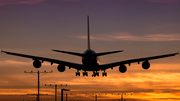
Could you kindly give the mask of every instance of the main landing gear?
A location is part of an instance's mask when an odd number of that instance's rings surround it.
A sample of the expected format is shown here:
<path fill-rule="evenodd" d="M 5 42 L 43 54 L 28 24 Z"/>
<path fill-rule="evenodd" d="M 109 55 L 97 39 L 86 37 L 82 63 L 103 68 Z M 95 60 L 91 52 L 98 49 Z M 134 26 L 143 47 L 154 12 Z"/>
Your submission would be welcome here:
<path fill-rule="evenodd" d="M 88 76 L 88 74 L 85 70 L 85 72 L 83 72 L 83 76 Z"/>
<path fill-rule="evenodd" d="M 99 78 L 99 72 L 95 71 L 93 71 L 92 77 L 94 77 L 98 76 Z M 103 77 L 107 77 L 107 73 L 104 71 L 102 74 Z M 88 76 L 88 74 L 85 70 L 85 72 L 83 72 L 83 76 Z M 80 72 L 78 70 L 76 73 L 76 76 L 80 76 Z"/>
<path fill-rule="evenodd" d="M 88 74 L 85 70 L 85 72 L 83 72 L 83 76 L 88 76 Z M 78 70 L 76 73 L 76 76 L 80 76 L 80 72 Z"/>
<path fill-rule="evenodd" d="M 107 78 L 107 71 L 106 73 L 104 69 L 104 72 L 102 74 L 103 78 L 105 75 Z"/>
<path fill-rule="evenodd" d="M 76 73 L 76 76 L 80 76 L 80 72 L 78 70 Z"/>
<path fill-rule="evenodd" d="M 94 77 L 99 76 L 99 72 L 96 71 L 95 73 L 93 70 L 93 74 L 92 77 Z"/>
<path fill-rule="evenodd" d="M 99 78 L 99 72 L 93 72 L 92 78 L 93 77 L 94 77 L 98 76 Z M 103 78 L 105 76 L 107 76 L 107 74 L 108 73 L 104 72 L 102 74 Z"/>

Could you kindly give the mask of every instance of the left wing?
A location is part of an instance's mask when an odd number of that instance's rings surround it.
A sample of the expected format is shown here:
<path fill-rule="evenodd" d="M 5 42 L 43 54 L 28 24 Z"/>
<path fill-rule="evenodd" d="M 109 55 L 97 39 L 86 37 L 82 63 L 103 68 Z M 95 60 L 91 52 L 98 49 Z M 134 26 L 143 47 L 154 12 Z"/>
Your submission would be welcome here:
<path fill-rule="evenodd" d="M 5 51 L 1 51 L 2 53 L 6 53 L 6 54 L 18 56 L 28 58 L 30 58 L 34 60 L 42 60 L 42 62 L 45 61 L 52 63 L 51 64 L 55 63 L 60 64 L 64 64 L 62 65 L 66 66 L 77 69 L 77 70 L 81 70 L 82 68 L 82 64 L 80 64 L 69 62 L 64 61 L 60 60 L 53 59 L 41 57 L 36 56 L 28 55 L 17 53 L 9 52 Z"/>
<path fill-rule="evenodd" d="M 173 54 L 169 54 L 154 56 L 150 57 L 140 58 L 128 60 L 118 62 L 112 63 L 101 65 L 102 69 L 101 67 L 101 70 L 105 70 L 109 68 L 113 68 L 113 67 L 125 64 L 130 64 L 131 63 L 138 62 L 138 63 L 142 61 L 144 61 L 156 59 L 168 57 L 177 55 L 178 54 L 180 53 L 171 53 Z"/>

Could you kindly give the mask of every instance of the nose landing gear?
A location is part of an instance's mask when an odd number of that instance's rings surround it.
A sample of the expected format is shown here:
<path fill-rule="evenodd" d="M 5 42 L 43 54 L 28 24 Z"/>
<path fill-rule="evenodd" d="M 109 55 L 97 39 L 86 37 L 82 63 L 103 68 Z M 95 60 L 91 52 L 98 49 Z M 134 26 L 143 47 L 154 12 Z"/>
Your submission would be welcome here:
<path fill-rule="evenodd" d="M 85 70 L 85 72 L 83 72 L 83 76 L 88 76 L 88 74 Z"/>
<path fill-rule="evenodd" d="M 92 77 L 94 77 L 98 76 L 99 78 L 99 72 L 95 71 L 93 71 Z M 107 77 L 107 72 L 104 71 L 102 74 L 103 77 Z M 88 76 L 88 74 L 85 70 L 85 72 L 83 72 L 83 76 Z M 80 76 L 80 72 L 78 70 L 76 73 L 76 76 Z"/>
<path fill-rule="evenodd" d="M 95 71 L 97 72 L 93 72 L 92 78 L 93 77 L 99 76 L 99 72 Z"/>

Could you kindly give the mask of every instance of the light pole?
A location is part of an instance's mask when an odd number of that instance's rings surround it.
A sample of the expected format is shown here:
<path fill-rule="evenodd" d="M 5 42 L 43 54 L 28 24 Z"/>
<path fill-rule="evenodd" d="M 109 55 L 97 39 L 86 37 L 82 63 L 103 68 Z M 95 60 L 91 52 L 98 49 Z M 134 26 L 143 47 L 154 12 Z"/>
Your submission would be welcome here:
<path fill-rule="evenodd" d="M 39 98 L 40 93 L 39 95 L 40 83 L 40 76 L 42 76 L 48 73 L 52 73 L 54 71 L 48 72 L 46 72 L 46 70 L 43 72 L 39 72 L 39 70 L 36 72 L 32 72 L 34 71 L 28 72 L 24 71 L 24 73 L 29 73 L 35 76 L 37 76 L 32 73 L 37 73 L 38 77 L 37 75 L 38 79 L 38 88 L 37 101 L 40 101 Z M 42 75 L 39 74 L 42 73 Z"/>
<path fill-rule="evenodd" d="M 121 95 L 121 101 L 126 101 L 124 100 L 123 99 L 123 95 L 132 95 L 132 92 L 131 94 L 123 93 Z M 118 94 L 119 96 L 119 93 Z"/>
<path fill-rule="evenodd" d="M 67 93 L 62 95 L 66 95 L 66 101 L 68 101 L 68 95 L 76 95 L 76 93 L 72 94 L 74 93 Z M 71 100 L 70 99 L 70 101 L 71 101 Z"/>
<path fill-rule="evenodd" d="M 63 89 L 65 88 L 61 89 L 61 101 L 63 101 L 63 91 L 70 91 L 70 89 Z"/>
<path fill-rule="evenodd" d="M 55 85 L 50 84 L 49 86 L 54 86 L 55 88 L 55 101 L 57 101 L 57 86 L 59 85 L 55 84 Z M 64 86 L 62 84 L 59 86 Z M 47 86 L 46 83 L 45 86 Z M 67 87 L 67 84 L 66 85 Z"/>
<path fill-rule="evenodd" d="M 90 95 L 95 95 L 95 101 L 97 101 L 97 99 L 98 95 L 102 95 L 100 93 L 98 94 L 92 94 Z M 87 92 L 86 95 L 88 95 Z"/>

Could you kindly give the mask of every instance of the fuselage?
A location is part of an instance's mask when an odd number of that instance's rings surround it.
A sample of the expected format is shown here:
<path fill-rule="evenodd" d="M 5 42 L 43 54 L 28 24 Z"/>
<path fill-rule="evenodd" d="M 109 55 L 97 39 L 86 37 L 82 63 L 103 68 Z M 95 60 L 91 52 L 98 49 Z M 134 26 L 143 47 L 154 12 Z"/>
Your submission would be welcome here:
<path fill-rule="evenodd" d="M 96 55 L 95 51 L 91 50 L 87 50 L 83 53 L 84 55 L 82 58 L 83 70 L 86 71 L 98 71 L 101 69 L 99 67 L 100 63 Z"/>

